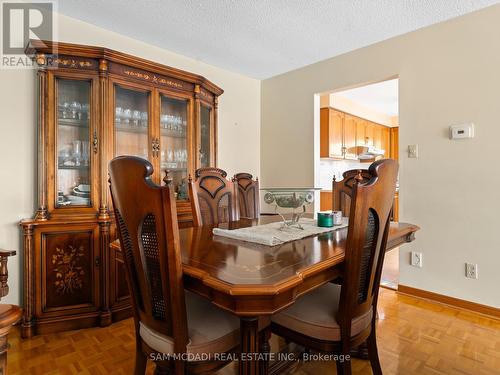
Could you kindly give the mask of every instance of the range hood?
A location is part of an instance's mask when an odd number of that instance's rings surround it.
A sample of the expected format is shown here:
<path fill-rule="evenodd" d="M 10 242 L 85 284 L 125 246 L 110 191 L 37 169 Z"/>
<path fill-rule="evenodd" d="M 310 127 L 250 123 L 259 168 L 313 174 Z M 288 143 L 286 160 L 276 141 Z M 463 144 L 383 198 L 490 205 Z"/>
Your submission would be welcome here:
<path fill-rule="evenodd" d="M 379 149 L 375 147 L 370 145 L 365 145 L 367 146 L 358 146 L 352 147 L 348 149 L 348 152 L 356 155 L 360 161 L 373 161 L 380 157 L 384 156 L 385 150 Z"/>

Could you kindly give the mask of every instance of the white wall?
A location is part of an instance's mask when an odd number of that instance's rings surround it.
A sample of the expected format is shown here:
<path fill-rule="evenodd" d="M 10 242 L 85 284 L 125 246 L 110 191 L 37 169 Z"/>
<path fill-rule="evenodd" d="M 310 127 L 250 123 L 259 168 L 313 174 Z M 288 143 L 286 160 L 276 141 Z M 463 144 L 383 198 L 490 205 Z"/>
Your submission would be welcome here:
<path fill-rule="evenodd" d="M 395 76 L 400 78 L 400 198 L 401 220 L 421 225 L 421 230 L 416 236 L 416 241 L 401 248 L 400 280 L 402 284 L 500 308 L 499 273 L 500 255 L 497 233 L 500 226 L 500 171 L 496 163 L 500 133 L 500 72 L 500 45 L 497 41 L 500 31 L 500 6 L 494 6 L 456 19 L 395 38 L 291 72 L 265 80 L 262 84 L 261 172 L 262 185 L 277 186 L 311 186 L 314 182 L 313 142 L 314 138 L 314 94 L 375 82 Z M 476 139 L 451 142 L 447 137 L 448 125 L 472 120 L 476 125 Z M 423 251 L 423 269 L 409 267 L 408 254 L 410 250 Z M 464 262 L 478 263 L 479 280 L 471 280 L 464 277 Z M 404 151 L 408 144 L 419 144 L 419 159 L 408 159 Z"/>
<path fill-rule="evenodd" d="M 229 175 L 244 171 L 260 175 L 260 81 L 214 67 L 203 63 L 91 25 L 65 16 L 59 16 L 59 41 L 102 46 L 128 53 L 202 75 L 224 89 L 224 93 L 220 98 L 218 124 L 219 166 L 227 171 Z M 0 248 L 19 250 L 18 256 L 9 261 L 9 282 L 11 289 L 9 296 L 3 300 L 13 303 L 19 303 L 22 283 L 22 251 L 20 231 L 17 224 L 21 218 L 28 218 L 33 215 L 35 202 L 35 150 L 36 146 L 35 93 L 35 77 L 33 71 L 0 70 L 0 185 Z"/>

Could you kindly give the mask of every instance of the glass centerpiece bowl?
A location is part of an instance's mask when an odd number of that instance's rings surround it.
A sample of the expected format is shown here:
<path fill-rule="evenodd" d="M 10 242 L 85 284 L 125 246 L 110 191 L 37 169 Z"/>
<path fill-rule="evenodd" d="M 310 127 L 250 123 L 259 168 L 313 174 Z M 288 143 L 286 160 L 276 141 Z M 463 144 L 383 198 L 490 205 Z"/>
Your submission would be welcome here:
<path fill-rule="evenodd" d="M 312 204 L 314 201 L 314 192 L 317 190 L 322 190 L 319 188 L 262 188 L 261 190 L 265 192 L 264 196 L 264 200 L 267 204 L 274 205 L 275 214 L 276 213 L 281 216 L 282 222 L 281 229 L 288 227 L 295 227 L 300 229 L 304 229 L 299 222 L 300 218 L 306 211 L 306 206 Z M 284 216 L 287 210 L 291 211 L 292 217 L 288 219 Z"/>

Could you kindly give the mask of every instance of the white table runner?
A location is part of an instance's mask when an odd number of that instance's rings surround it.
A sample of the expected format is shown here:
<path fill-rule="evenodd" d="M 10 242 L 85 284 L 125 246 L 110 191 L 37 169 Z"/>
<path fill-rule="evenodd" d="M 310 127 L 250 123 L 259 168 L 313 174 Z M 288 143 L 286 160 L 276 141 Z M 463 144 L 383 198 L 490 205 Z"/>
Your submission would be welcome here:
<path fill-rule="evenodd" d="M 307 237 L 340 229 L 348 226 L 348 218 L 344 217 L 341 224 L 330 228 L 318 227 L 315 219 L 301 218 L 300 223 L 304 229 L 293 227 L 286 227 L 281 230 L 282 222 L 275 222 L 267 224 L 243 228 L 231 230 L 218 228 L 213 228 L 213 234 L 238 240 L 257 243 L 269 246 L 273 246 Z"/>

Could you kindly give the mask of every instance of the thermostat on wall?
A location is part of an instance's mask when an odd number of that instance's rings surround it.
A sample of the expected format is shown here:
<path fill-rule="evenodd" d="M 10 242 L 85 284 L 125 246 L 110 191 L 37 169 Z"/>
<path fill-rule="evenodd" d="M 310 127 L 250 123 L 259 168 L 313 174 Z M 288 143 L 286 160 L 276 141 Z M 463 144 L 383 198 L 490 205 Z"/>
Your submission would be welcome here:
<path fill-rule="evenodd" d="M 473 138 L 474 136 L 474 124 L 472 123 L 464 123 L 466 124 L 462 124 L 454 125 L 450 126 L 450 139 L 458 139 Z"/>

